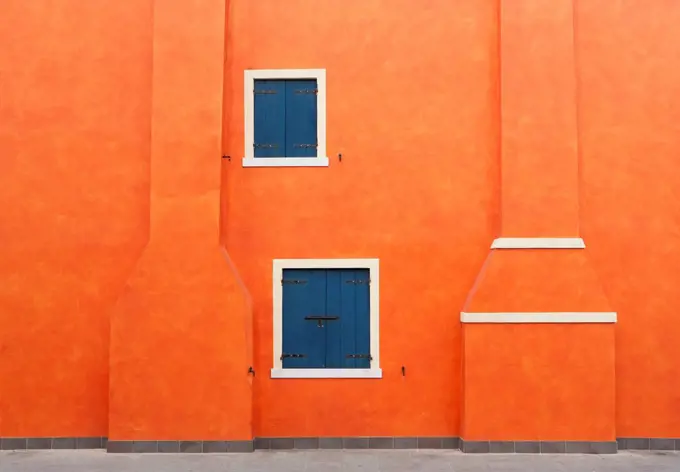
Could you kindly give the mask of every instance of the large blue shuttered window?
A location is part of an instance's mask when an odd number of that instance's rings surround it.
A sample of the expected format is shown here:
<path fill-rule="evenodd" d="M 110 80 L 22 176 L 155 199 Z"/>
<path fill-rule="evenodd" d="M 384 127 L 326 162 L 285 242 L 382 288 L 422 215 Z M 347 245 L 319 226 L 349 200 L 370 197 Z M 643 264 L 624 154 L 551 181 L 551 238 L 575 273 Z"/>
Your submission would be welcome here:
<path fill-rule="evenodd" d="M 349 369 L 356 368 L 367 369 L 371 367 L 370 336 L 370 281 L 368 269 L 284 269 L 282 281 L 283 289 L 282 332 L 283 336 L 281 361 L 284 369 L 306 368 L 317 369 L 322 368 Z"/>
<path fill-rule="evenodd" d="M 317 157 L 318 139 L 318 133 L 317 96 L 318 92 L 317 81 L 312 79 L 268 80 L 256 80 L 254 82 L 254 158 L 279 157 Z"/>

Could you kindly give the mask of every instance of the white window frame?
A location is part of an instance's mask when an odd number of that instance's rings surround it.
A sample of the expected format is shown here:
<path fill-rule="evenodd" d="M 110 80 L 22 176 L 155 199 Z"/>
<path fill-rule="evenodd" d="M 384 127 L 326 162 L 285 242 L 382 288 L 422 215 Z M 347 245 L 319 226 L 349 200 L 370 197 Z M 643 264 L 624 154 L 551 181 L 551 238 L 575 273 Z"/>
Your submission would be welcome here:
<path fill-rule="evenodd" d="M 245 145 L 243 163 L 243 167 L 326 167 L 330 164 L 326 151 L 326 69 L 262 69 L 260 70 L 245 70 L 244 78 L 244 115 Z M 298 158 L 294 157 L 254 157 L 254 90 L 255 80 L 266 80 L 268 79 L 315 79 L 317 83 L 317 157 Z"/>
<path fill-rule="evenodd" d="M 382 371 L 380 367 L 379 332 L 379 259 L 366 258 L 364 259 L 274 259 L 273 264 L 273 366 L 270 378 L 382 378 Z M 336 369 L 329 368 L 315 369 L 284 369 L 281 361 L 283 338 L 283 290 L 281 281 L 284 269 L 368 269 L 370 281 L 369 287 L 370 331 L 370 341 L 371 367 L 367 369 L 348 369 L 344 368 Z"/>

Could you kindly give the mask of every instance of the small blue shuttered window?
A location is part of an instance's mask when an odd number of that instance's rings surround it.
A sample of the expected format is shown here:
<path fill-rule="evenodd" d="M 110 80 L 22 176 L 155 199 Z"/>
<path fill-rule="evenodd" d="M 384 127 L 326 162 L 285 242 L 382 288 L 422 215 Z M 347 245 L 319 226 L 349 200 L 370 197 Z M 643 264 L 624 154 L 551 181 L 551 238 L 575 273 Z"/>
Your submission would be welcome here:
<path fill-rule="evenodd" d="M 284 269 L 283 274 L 283 325 L 282 362 L 283 368 L 370 368 L 371 363 L 370 342 L 370 317 L 369 286 L 370 282 L 368 269 Z"/>
<path fill-rule="evenodd" d="M 254 157 L 317 157 L 317 80 L 255 80 L 254 87 Z"/>

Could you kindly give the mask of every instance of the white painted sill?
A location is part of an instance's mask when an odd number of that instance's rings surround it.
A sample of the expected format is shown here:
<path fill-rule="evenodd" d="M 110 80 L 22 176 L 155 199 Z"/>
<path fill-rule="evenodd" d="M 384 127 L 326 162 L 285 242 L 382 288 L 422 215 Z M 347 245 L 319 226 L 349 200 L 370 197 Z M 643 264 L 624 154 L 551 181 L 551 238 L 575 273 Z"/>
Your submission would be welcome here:
<path fill-rule="evenodd" d="M 362 369 L 293 369 L 271 368 L 271 378 L 274 379 L 360 379 L 378 379 L 382 378 L 382 371 L 380 368 Z"/>
<path fill-rule="evenodd" d="M 534 238 L 502 237 L 494 240 L 490 249 L 585 249 L 585 244 L 582 238 L 563 238 L 559 237 L 553 238 L 548 237 Z"/>
<path fill-rule="evenodd" d="M 617 312 L 490 312 L 486 313 L 474 312 L 460 312 L 460 319 L 462 323 L 475 323 L 490 324 L 494 323 L 505 324 L 509 324 L 513 323 L 524 324 L 534 323 L 541 324 L 572 323 L 572 324 L 595 323 L 617 323 Z"/>
<path fill-rule="evenodd" d="M 329 167 L 329 159 L 325 157 L 291 158 L 281 157 L 256 158 L 252 157 L 244 157 L 242 163 L 243 167 Z"/>

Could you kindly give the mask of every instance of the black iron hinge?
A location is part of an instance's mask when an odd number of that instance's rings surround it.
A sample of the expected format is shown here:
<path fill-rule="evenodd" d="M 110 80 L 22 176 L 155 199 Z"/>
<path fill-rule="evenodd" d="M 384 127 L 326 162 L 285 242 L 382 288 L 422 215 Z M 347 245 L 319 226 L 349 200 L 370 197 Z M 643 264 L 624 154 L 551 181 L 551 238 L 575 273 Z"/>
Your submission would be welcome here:
<path fill-rule="evenodd" d="M 306 284 L 307 282 L 307 280 L 295 279 L 281 279 L 281 284 L 288 284 L 299 285 Z"/>
<path fill-rule="evenodd" d="M 369 354 L 349 354 L 345 356 L 347 357 L 345 358 L 358 359 L 367 359 L 370 361 L 372 361 L 372 356 Z"/>
<path fill-rule="evenodd" d="M 285 353 L 281 355 L 280 359 L 282 360 L 285 358 L 302 358 L 306 357 L 306 354 L 296 354 L 298 353 L 292 354 L 287 354 Z"/>
<path fill-rule="evenodd" d="M 318 89 L 298 89 L 293 92 L 296 94 L 318 94 Z"/>
<path fill-rule="evenodd" d="M 317 148 L 318 146 L 318 144 L 294 144 L 293 147 L 296 148 L 308 149 L 313 148 Z"/>
<path fill-rule="evenodd" d="M 267 149 L 278 148 L 278 144 L 260 144 L 257 143 L 253 144 L 254 148 L 263 148 Z"/>
<path fill-rule="evenodd" d="M 363 284 L 369 284 L 371 283 L 370 279 L 366 280 L 360 279 L 352 279 L 350 280 L 346 280 L 345 283 L 350 284 L 360 285 Z"/>
<path fill-rule="evenodd" d="M 276 94 L 278 93 L 277 90 L 272 90 L 266 89 L 264 90 L 254 90 L 253 93 L 257 95 L 258 94 L 266 95 L 271 94 Z"/>

